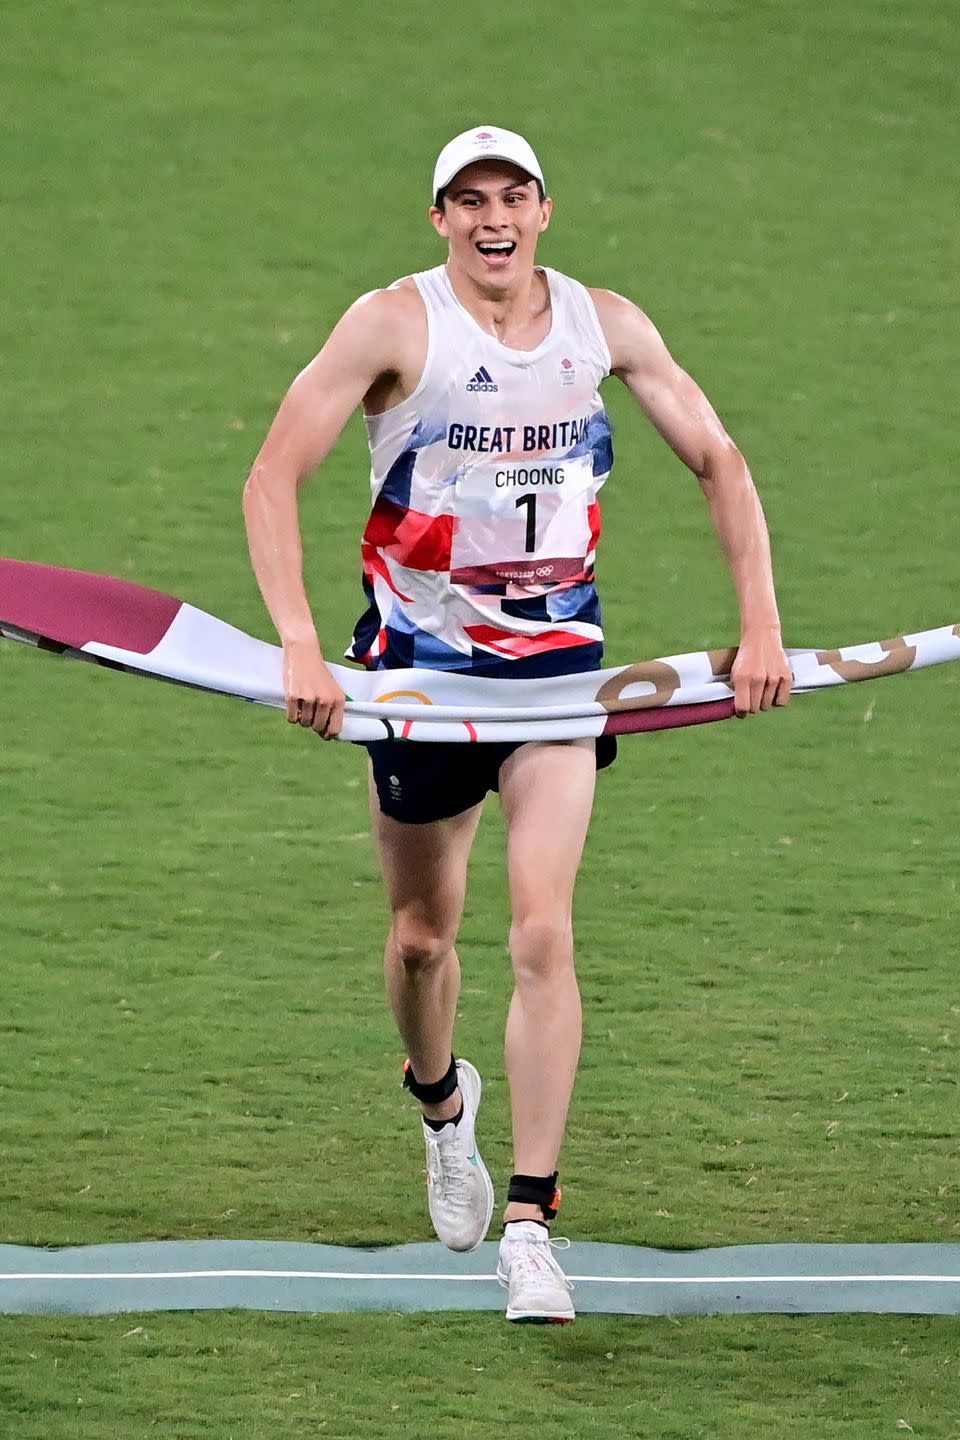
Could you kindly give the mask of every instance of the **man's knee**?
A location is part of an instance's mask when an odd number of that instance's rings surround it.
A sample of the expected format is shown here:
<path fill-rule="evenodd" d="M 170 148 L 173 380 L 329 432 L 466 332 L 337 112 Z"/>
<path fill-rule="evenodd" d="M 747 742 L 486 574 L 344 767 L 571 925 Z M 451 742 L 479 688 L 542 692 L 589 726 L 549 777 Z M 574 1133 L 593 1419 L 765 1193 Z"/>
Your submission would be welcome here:
<path fill-rule="evenodd" d="M 422 972 L 436 968 L 444 962 L 454 943 L 454 936 L 419 921 L 413 921 L 399 914 L 394 917 L 391 935 L 395 956 L 404 969 L 410 972 Z"/>
<path fill-rule="evenodd" d="M 514 971 L 518 981 L 547 979 L 559 970 L 573 964 L 573 938 L 572 925 L 567 917 L 542 914 L 522 917 L 515 920 L 510 930 L 510 950 Z"/>

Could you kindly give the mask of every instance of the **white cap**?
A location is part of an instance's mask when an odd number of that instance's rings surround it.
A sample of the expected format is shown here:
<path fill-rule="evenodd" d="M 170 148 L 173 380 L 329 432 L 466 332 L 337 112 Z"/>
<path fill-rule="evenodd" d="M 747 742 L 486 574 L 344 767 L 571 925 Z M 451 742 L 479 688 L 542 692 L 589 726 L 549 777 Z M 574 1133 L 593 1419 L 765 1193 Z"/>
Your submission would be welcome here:
<path fill-rule="evenodd" d="M 438 192 L 446 187 L 459 171 L 471 164 L 484 159 L 496 159 L 508 161 L 525 171 L 546 189 L 540 164 L 530 144 L 519 134 L 493 126 L 481 126 L 462 133 L 450 141 L 440 153 L 434 171 L 432 197 L 435 202 Z"/>

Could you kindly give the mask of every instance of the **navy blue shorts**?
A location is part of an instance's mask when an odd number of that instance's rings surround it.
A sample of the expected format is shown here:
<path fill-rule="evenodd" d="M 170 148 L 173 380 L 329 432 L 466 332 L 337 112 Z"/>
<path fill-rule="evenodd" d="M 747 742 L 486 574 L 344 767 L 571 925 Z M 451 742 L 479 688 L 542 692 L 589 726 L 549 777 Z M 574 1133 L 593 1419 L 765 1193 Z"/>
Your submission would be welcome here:
<path fill-rule="evenodd" d="M 481 802 L 488 792 L 498 792 L 500 766 L 523 742 L 497 744 L 460 742 L 442 743 L 385 740 L 365 743 L 371 758 L 380 809 L 385 815 L 402 822 L 414 824 L 430 823 L 460 814 Z M 616 757 L 617 743 L 613 735 L 596 738 L 597 769 L 611 765 Z"/>

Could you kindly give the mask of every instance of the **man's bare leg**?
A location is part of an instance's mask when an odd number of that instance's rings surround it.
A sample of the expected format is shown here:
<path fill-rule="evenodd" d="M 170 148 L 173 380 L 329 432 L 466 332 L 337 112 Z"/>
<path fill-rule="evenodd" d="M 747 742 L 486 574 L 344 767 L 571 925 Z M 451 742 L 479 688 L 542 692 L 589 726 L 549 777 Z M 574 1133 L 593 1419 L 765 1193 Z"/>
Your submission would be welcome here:
<path fill-rule="evenodd" d="M 487 1233 L 495 1200 L 492 1181 L 476 1147 L 475 1125 L 482 1092 L 481 1076 L 473 1065 L 462 1057 L 452 1066 L 452 1044 L 460 975 L 455 943 L 464 901 L 467 864 L 481 809 L 479 805 L 454 818 L 421 825 L 405 824 L 382 815 L 374 793 L 372 805 L 381 861 L 393 916 L 385 952 L 385 976 L 393 1012 L 407 1048 L 411 1069 L 410 1086 L 421 1105 L 425 1141 L 428 1209 L 438 1238 L 451 1249 L 468 1252 L 481 1243 Z"/>
<path fill-rule="evenodd" d="M 392 1010 L 415 1076 L 424 1085 L 440 1080 L 449 1068 L 461 972 L 455 946 L 464 902 L 468 859 L 482 809 L 480 805 L 449 819 L 421 825 L 402 823 L 382 814 L 373 788 L 370 805 L 381 866 L 393 918 L 385 947 L 384 974 Z M 424 1116 L 434 1120 L 450 1119 L 459 1112 L 459 1090 L 438 1105 L 422 1105 Z"/>
<path fill-rule="evenodd" d="M 500 793 L 508 834 L 508 865 L 512 913 L 510 948 L 516 983 L 506 1027 L 505 1054 L 511 1094 L 516 1173 L 549 1177 L 556 1169 L 581 1047 L 582 1012 L 573 954 L 572 907 L 574 887 L 592 809 L 597 770 L 593 740 L 556 744 L 530 743 L 513 752 L 500 771 Z M 509 1202 L 504 1220 L 544 1219 L 539 1206 Z"/>

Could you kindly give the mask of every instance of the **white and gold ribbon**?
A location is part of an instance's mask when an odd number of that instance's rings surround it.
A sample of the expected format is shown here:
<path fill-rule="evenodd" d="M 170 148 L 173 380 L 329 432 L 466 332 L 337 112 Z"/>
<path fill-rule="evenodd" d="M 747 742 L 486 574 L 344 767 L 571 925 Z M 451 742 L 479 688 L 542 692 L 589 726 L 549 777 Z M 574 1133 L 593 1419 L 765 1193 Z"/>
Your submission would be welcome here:
<path fill-rule="evenodd" d="M 332 663 L 329 668 L 348 696 L 340 740 L 362 742 L 394 737 L 423 742 L 512 742 L 633 733 L 720 720 L 734 713 L 730 671 L 737 651 L 731 648 L 663 657 L 630 665 L 543 679 L 483 679 L 451 671 L 409 669 L 362 672 Z M 184 602 L 127 581 L 0 558 L 0 635 L 70 657 L 284 710 L 282 650 L 256 638 Z M 960 623 L 877 641 L 824 649 L 790 650 L 794 694 L 800 695 L 960 660 Z"/>

